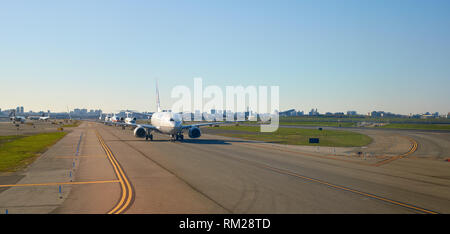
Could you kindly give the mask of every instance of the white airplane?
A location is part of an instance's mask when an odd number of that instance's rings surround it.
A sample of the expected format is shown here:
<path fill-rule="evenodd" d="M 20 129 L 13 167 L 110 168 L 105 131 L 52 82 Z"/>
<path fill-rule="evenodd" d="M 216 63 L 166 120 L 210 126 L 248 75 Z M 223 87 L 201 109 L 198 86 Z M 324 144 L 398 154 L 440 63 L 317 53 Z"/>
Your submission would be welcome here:
<path fill-rule="evenodd" d="M 152 132 L 155 132 L 168 135 L 171 137 L 170 141 L 180 141 L 184 140 L 183 131 L 187 131 L 190 138 L 197 138 L 201 136 L 201 131 L 199 127 L 204 126 L 209 126 L 221 124 L 225 122 L 215 122 L 195 124 L 187 125 L 183 125 L 182 115 L 177 113 L 169 112 L 163 112 L 161 109 L 159 96 L 158 85 L 156 85 L 157 101 L 157 106 L 158 112 L 151 114 L 151 124 L 138 124 L 130 122 L 121 123 L 118 125 L 126 126 L 130 126 L 135 127 L 134 132 L 135 137 L 144 138 L 151 141 L 153 140 L 153 136 Z"/>
<path fill-rule="evenodd" d="M 50 115 L 48 113 L 48 116 L 45 116 L 43 113 L 42 116 L 28 116 L 28 119 L 33 120 L 37 120 L 48 121 L 46 120 L 50 119 Z"/>
<path fill-rule="evenodd" d="M 49 112 L 47 116 L 43 116 L 39 117 L 39 120 L 46 121 L 49 119 L 50 119 L 50 115 Z"/>
<path fill-rule="evenodd" d="M 124 119 L 124 122 L 128 124 L 136 124 L 136 117 L 131 117 L 128 115 L 133 113 L 131 112 L 126 112 L 127 117 Z"/>
<path fill-rule="evenodd" d="M 115 115 L 117 114 L 114 114 L 111 118 L 110 116 L 110 121 L 113 123 L 123 123 L 124 121 L 125 120 L 121 117 Z"/>
<path fill-rule="evenodd" d="M 22 123 L 23 124 L 26 120 L 27 119 L 23 116 L 16 116 L 16 112 L 15 111 L 11 111 L 10 115 L 9 116 L 11 121 L 13 121 L 13 123 L 18 122 Z"/>
<path fill-rule="evenodd" d="M 38 119 L 42 116 L 28 116 L 27 119 L 32 120 L 40 120 Z"/>
<path fill-rule="evenodd" d="M 140 113 L 136 111 L 128 111 L 124 112 L 126 113 L 126 118 L 124 118 L 124 122 L 127 123 L 132 124 L 136 124 L 137 117 L 136 119 L 136 117 L 132 117 L 132 115 L 136 113 L 140 115 L 144 115 L 150 118 L 152 115 L 153 114 L 144 113 Z"/>
<path fill-rule="evenodd" d="M 112 123 L 112 119 L 111 121 L 112 117 L 108 114 L 106 114 L 104 118 L 104 119 L 103 123 L 106 124 Z M 101 121 L 101 116 L 99 118 Z"/>

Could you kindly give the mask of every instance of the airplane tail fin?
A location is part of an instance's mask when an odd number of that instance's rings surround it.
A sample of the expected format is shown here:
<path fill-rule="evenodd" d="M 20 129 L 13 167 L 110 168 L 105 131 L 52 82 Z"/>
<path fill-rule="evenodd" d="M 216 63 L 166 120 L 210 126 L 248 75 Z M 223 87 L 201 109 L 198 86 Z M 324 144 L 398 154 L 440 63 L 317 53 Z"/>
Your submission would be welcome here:
<path fill-rule="evenodd" d="M 157 100 L 157 112 L 162 112 L 160 104 L 159 90 L 158 87 L 158 82 L 156 79 L 156 92 L 157 98 L 156 96 Z"/>
<path fill-rule="evenodd" d="M 68 106 L 67 107 L 66 106 L 67 110 L 69 116 L 69 119 L 72 120 L 72 119 Z"/>
<path fill-rule="evenodd" d="M 9 115 L 9 117 L 15 117 L 15 110 L 12 110 Z"/>

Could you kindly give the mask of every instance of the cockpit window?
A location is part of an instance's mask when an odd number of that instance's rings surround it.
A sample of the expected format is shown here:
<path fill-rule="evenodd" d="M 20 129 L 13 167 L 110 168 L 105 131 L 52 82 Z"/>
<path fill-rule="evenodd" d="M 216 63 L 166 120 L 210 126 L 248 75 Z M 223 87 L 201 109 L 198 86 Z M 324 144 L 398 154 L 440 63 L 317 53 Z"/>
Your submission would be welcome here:
<path fill-rule="evenodd" d="M 172 118 L 170 118 L 170 122 L 174 122 L 175 120 Z"/>

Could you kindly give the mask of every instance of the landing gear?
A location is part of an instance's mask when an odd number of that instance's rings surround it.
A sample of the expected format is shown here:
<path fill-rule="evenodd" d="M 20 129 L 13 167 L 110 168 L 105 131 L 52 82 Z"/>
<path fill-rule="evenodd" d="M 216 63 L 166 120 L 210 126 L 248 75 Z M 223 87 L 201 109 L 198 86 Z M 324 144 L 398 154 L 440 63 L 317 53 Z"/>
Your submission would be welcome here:
<path fill-rule="evenodd" d="M 150 141 L 153 141 L 153 135 L 152 135 L 150 130 L 148 128 L 146 131 L 146 137 L 145 135 L 146 141 L 150 139 Z"/>
<path fill-rule="evenodd" d="M 183 141 L 184 139 L 184 135 L 182 133 L 178 133 L 175 135 L 171 135 L 171 140 L 172 142 L 177 141 Z"/>
<path fill-rule="evenodd" d="M 150 139 L 150 141 L 153 141 L 153 135 L 151 134 L 147 134 L 146 137 L 146 141 Z"/>

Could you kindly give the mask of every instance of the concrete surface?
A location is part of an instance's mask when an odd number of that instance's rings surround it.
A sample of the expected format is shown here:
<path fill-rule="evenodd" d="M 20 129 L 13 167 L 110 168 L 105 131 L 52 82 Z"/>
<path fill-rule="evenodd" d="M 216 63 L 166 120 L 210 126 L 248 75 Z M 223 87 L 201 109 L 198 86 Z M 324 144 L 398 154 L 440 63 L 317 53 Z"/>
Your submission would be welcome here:
<path fill-rule="evenodd" d="M 150 142 L 134 137 L 131 130 L 94 123 L 84 123 L 54 146 L 23 172 L 0 176 L 0 184 L 13 183 L 21 184 L 28 183 L 69 182 L 68 173 L 73 170 L 73 182 L 94 181 L 99 183 L 63 185 L 63 199 L 59 198 L 57 186 L 39 186 L 0 188 L 0 211 L 8 208 L 10 213 L 106 213 L 118 203 L 122 191 L 119 182 L 101 183 L 117 179 L 112 166 L 100 144 L 95 132 L 99 133 L 114 155 L 132 185 L 133 198 L 124 213 L 422 213 L 426 211 L 450 213 L 450 163 L 441 160 L 448 155 L 449 135 L 445 133 L 406 131 L 368 132 L 381 140 L 364 149 L 369 153 L 402 153 L 408 150 L 407 137 L 413 138 L 419 145 L 417 151 L 406 157 L 376 167 L 361 159 L 347 159 L 346 152 L 353 152 L 358 149 L 342 149 L 342 156 L 331 157 L 326 149 L 318 152 L 304 147 L 274 146 L 270 144 L 205 134 L 199 139 L 187 139 L 183 142 L 169 142 L 167 136 L 155 135 L 155 141 Z M 391 135 L 391 140 L 383 141 L 383 134 Z M 74 155 L 81 135 L 78 157 Z M 71 169 L 73 160 L 78 160 L 75 169 Z"/>

